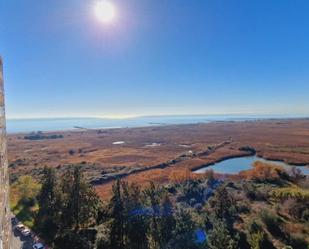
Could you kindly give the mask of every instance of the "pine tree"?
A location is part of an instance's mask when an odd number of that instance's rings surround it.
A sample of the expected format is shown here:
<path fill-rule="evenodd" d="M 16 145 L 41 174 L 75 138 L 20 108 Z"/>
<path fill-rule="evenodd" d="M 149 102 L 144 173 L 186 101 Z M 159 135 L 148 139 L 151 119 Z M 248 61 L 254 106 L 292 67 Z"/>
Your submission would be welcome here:
<path fill-rule="evenodd" d="M 124 206 L 122 197 L 121 184 L 120 180 L 117 180 L 115 184 L 113 186 L 112 191 L 113 195 L 110 201 L 110 215 L 112 219 L 110 232 L 110 236 L 111 248 L 116 249 L 121 249 L 125 248 L 124 245 L 125 234 L 124 233 L 124 225 L 125 220 L 124 213 Z"/>
<path fill-rule="evenodd" d="M 233 216 L 232 209 L 234 206 L 234 201 L 233 199 L 228 192 L 225 186 L 220 186 L 216 191 L 214 196 L 210 199 L 210 206 L 211 206 L 214 213 L 219 219 L 225 219 L 228 225 L 231 226 L 232 218 Z"/>
<path fill-rule="evenodd" d="M 54 169 L 50 168 L 45 168 L 43 174 L 43 179 L 44 179 L 38 199 L 39 206 L 39 210 L 35 222 L 37 228 L 41 233 L 44 238 L 51 242 L 55 237 L 57 233 L 61 222 L 60 218 L 62 205 L 61 204 L 61 192 L 59 188 L 56 174 Z"/>
<path fill-rule="evenodd" d="M 150 237 L 149 241 L 151 249 L 159 249 L 161 248 L 161 244 L 160 227 L 159 228 L 160 220 L 160 200 L 158 190 L 155 186 L 153 182 L 151 182 L 150 185 L 145 191 L 146 196 L 148 197 L 151 211 L 151 217 L 149 227 L 149 233 Z"/>
<path fill-rule="evenodd" d="M 125 213 L 125 218 L 126 220 L 125 224 L 126 244 L 126 248 L 135 249 L 143 249 L 148 248 L 147 230 L 148 226 L 146 210 L 143 206 L 143 200 L 140 188 L 138 185 L 134 184 L 129 185 L 126 183 L 122 184 L 123 193 L 123 197 Z"/>
<path fill-rule="evenodd" d="M 236 243 L 232 238 L 225 224 L 225 220 L 223 220 L 217 219 L 213 221 L 213 229 L 209 232 L 208 241 L 208 247 L 211 249 L 236 249 Z"/>
<path fill-rule="evenodd" d="M 81 167 L 75 167 L 71 177 L 69 172 L 64 175 L 62 184 L 65 198 L 64 202 L 66 203 L 65 207 L 63 211 L 63 219 L 65 220 L 64 224 L 66 224 L 68 229 L 74 229 L 76 232 L 80 229 L 84 228 L 95 222 L 98 212 L 100 205 L 100 200 L 92 186 L 87 183 L 84 178 L 81 171 Z M 67 182 L 68 178 L 70 178 L 72 182 Z"/>
<path fill-rule="evenodd" d="M 173 230 L 175 229 L 176 223 L 172 204 L 167 193 L 165 193 L 162 198 L 161 209 L 160 231 L 161 242 L 162 248 L 166 248 L 169 241 L 173 236 Z"/>
<path fill-rule="evenodd" d="M 196 242 L 196 238 L 195 233 L 197 228 L 189 212 L 183 208 L 179 208 L 177 211 L 176 216 L 176 226 L 173 232 L 173 235 L 171 240 L 169 243 L 169 248 L 186 249 L 195 249 L 199 248 L 199 246 Z"/>

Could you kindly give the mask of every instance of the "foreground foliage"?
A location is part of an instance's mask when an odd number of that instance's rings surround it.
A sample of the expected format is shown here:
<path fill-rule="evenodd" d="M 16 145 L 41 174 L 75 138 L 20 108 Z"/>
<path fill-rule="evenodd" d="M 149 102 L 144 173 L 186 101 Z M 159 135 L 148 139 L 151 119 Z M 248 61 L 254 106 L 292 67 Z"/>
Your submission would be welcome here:
<path fill-rule="evenodd" d="M 69 168 L 63 175 L 58 175 L 54 169 L 45 169 L 41 189 L 35 197 L 39 206 L 35 216 L 34 228 L 53 248 L 66 249 L 125 249 L 231 249 L 238 248 L 251 249 L 279 249 L 283 248 L 308 249 L 309 220 L 308 179 L 295 171 L 287 172 L 281 168 L 259 164 L 254 167 L 252 171 L 244 172 L 245 180 L 217 180 L 212 172 L 208 172 L 199 179 L 185 179 L 163 186 L 157 186 L 153 183 L 143 190 L 138 184 L 117 180 L 113 186 L 111 199 L 105 203 L 99 199 L 92 186 L 86 183 L 79 167 Z"/>
<path fill-rule="evenodd" d="M 37 201 L 37 197 L 41 187 L 41 185 L 37 182 L 30 176 L 22 176 L 11 186 L 10 191 L 10 197 L 11 201 L 10 203 L 12 211 L 18 219 L 23 221 L 25 225 L 29 227 L 33 227 L 33 224 L 37 209 L 38 209 Z"/>

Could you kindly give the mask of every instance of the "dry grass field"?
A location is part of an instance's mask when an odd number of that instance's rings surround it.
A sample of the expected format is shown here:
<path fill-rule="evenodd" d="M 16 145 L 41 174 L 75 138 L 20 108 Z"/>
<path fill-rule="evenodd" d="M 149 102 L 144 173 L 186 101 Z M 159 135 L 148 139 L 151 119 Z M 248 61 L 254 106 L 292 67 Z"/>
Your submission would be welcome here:
<path fill-rule="evenodd" d="M 90 181 L 95 182 L 99 192 L 103 197 L 108 194 L 113 177 L 125 177 L 130 181 L 137 181 L 143 184 L 153 181 L 157 183 L 164 183 L 187 174 L 191 170 L 229 157 L 242 156 L 250 153 L 239 149 L 248 145 L 255 149 L 258 155 L 268 159 L 279 160 L 294 164 L 304 165 L 309 164 L 309 120 L 303 120 L 274 120 L 235 122 L 217 122 L 205 124 L 148 127 L 140 128 L 55 132 L 51 134 L 62 134 L 63 138 L 54 139 L 32 140 L 24 139 L 25 134 L 9 134 L 8 143 L 10 170 L 13 179 L 21 175 L 28 174 L 38 177 L 44 166 L 56 167 L 60 170 L 69 165 L 81 164 L 85 171 Z"/>

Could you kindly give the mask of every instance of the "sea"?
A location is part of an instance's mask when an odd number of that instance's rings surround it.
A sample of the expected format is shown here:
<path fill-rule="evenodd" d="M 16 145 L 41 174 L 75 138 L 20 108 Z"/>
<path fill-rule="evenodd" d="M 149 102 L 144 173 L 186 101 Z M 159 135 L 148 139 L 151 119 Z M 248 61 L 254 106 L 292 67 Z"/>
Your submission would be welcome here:
<path fill-rule="evenodd" d="M 249 121 L 269 119 L 296 118 L 305 118 L 303 117 L 297 117 L 278 115 L 225 115 L 183 115 L 179 116 L 173 115 L 175 116 L 147 116 L 141 117 L 120 119 L 100 118 L 51 118 L 19 119 L 7 119 L 7 133 L 24 133 L 41 131 L 43 132 L 72 130 L 83 129 L 99 129 L 122 128 L 144 127 L 151 126 L 173 125 L 207 123 L 211 122 L 238 121 Z"/>

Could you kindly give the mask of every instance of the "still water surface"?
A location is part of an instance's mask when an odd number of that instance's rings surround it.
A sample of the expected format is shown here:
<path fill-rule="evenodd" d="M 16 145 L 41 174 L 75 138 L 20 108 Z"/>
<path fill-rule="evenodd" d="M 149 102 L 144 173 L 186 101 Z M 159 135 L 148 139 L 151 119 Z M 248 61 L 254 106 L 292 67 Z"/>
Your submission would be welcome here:
<path fill-rule="evenodd" d="M 194 171 L 194 173 L 203 173 L 206 171 L 211 169 L 218 173 L 227 174 L 236 174 L 240 172 L 241 171 L 251 169 L 254 162 L 259 161 L 265 162 L 267 163 L 271 163 L 277 166 L 281 166 L 285 168 L 285 169 L 289 171 L 292 167 L 294 165 L 290 165 L 283 162 L 274 161 L 268 160 L 255 156 L 250 156 L 252 157 L 244 157 L 228 159 L 210 166 L 202 168 L 198 170 Z M 309 175 L 309 167 L 307 166 L 294 166 L 300 169 L 305 175 Z"/>

